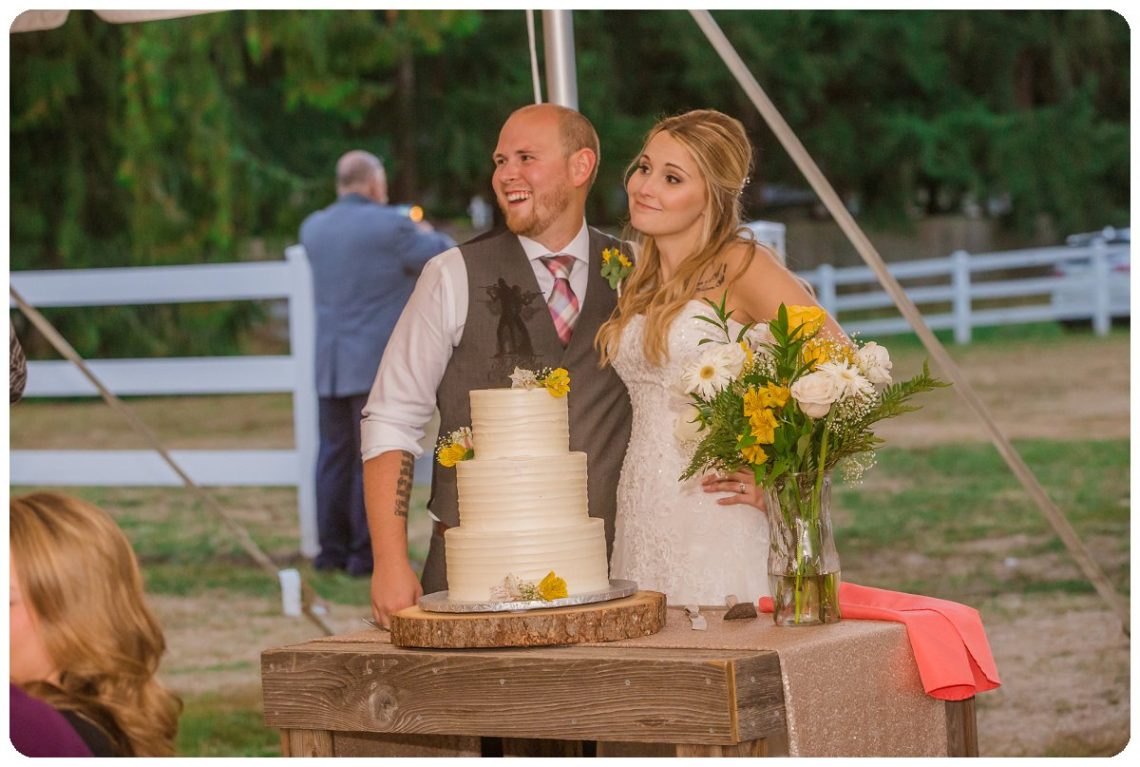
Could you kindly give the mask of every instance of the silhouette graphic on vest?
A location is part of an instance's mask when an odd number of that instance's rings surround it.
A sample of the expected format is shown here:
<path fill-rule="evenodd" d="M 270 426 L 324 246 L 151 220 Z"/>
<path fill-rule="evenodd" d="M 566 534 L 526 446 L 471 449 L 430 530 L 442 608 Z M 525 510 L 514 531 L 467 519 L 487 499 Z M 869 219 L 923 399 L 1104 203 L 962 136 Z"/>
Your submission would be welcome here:
<path fill-rule="evenodd" d="M 517 285 L 508 285 L 501 276 L 494 285 L 485 286 L 492 314 L 497 314 L 499 318 L 497 329 L 497 350 L 496 357 L 534 357 L 534 351 L 525 322 L 536 313 L 537 307 L 533 306 L 534 299 L 541 297 L 541 293 L 534 291 L 524 291 Z M 541 308 L 546 308 L 544 302 Z"/>

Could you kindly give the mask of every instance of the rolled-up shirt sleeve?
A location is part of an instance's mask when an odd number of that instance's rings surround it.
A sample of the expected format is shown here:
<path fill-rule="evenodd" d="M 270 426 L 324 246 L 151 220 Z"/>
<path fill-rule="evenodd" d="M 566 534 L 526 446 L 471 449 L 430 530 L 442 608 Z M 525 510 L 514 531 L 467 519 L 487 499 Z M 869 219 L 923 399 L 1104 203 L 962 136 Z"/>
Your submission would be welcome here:
<path fill-rule="evenodd" d="M 454 349 L 461 339 L 467 306 L 466 270 L 459 249 L 453 247 L 427 262 L 385 348 L 368 400 L 362 413 L 361 432 L 361 452 L 363 462 L 391 450 L 407 451 L 418 458 L 423 452 L 420 442 L 436 408 L 436 393 Z"/>

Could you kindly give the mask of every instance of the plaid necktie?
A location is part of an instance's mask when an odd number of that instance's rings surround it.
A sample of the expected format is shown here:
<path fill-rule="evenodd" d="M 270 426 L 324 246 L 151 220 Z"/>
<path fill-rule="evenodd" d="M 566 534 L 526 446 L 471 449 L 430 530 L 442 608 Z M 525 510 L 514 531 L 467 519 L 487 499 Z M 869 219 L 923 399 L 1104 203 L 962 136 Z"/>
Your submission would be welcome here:
<path fill-rule="evenodd" d="M 548 304 L 556 331 L 564 348 L 568 345 L 579 311 L 579 303 L 570 285 L 569 276 L 575 260 L 572 255 L 558 255 L 542 257 L 541 260 L 554 277 L 554 288 L 548 300 Z"/>

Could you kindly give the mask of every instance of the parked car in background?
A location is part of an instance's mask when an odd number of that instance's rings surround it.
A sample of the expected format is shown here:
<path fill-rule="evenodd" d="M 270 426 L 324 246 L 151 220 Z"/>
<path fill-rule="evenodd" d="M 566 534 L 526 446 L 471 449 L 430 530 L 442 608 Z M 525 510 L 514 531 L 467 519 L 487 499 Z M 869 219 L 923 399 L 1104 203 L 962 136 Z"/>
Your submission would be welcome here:
<path fill-rule="evenodd" d="M 1130 318 L 1130 227 L 1118 228 L 1110 226 L 1098 231 L 1069 235 L 1065 244 L 1081 254 L 1057 263 L 1052 274 L 1060 280 L 1052 295 L 1052 305 L 1056 317 L 1066 324 L 1082 324 L 1090 318 L 1095 302 L 1096 285 L 1093 264 L 1093 247 L 1104 247 L 1108 271 L 1108 291 L 1109 313 L 1112 318 Z"/>

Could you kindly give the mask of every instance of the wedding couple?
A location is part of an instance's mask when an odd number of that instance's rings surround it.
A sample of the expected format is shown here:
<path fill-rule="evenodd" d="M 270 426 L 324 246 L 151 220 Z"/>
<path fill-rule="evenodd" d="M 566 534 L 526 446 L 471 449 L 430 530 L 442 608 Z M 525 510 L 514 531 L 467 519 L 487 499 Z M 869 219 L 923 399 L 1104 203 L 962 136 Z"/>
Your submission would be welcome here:
<path fill-rule="evenodd" d="M 502 127 L 494 154 L 493 188 L 508 225 L 441 254 L 427 264 L 386 348 L 363 418 L 362 433 L 366 504 L 374 556 L 371 596 L 376 621 L 387 626 L 391 614 L 415 603 L 422 594 L 446 589 L 443 531 L 459 523 L 454 470 L 434 470 L 429 507 L 435 524 L 421 585 L 407 558 L 407 525 L 414 461 L 426 426 L 438 406 L 441 435 L 470 424 L 469 390 L 504 387 L 513 368 L 564 367 L 570 373 L 570 450 L 587 453 L 589 513 L 605 520 L 612 578 L 635 580 L 640 588 L 665 592 L 670 604 L 721 605 L 729 593 L 746 602 L 768 593 L 766 569 L 768 536 L 761 492 L 749 472 L 677 482 L 688 461 L 672 432 L 683 403 L 674 392 L 682 361 L 716 329 L 695 317 L 711 312 L 701 299 L 727 297 L 727 305 L 742 322 L 771 320 L 780 303 L 813 305 L 815 301 L 773 252 L 742 235 L 740 194 L 750 172 L 752 149 L 740 122 L 713 110 L 694 111 L 658 122 L 628 172 L 629 226 L 628 246 L 586 225 L 584 210 L 601 154 L 597 135 L 589 121 L 577 111 L 542 103 L 516 110 Z M 602 250 L 619 247 L 635 263 L 617 293 L 602 275 Z M 829 330 L 840 338 L 841 330 L 829 319 Z"/>

